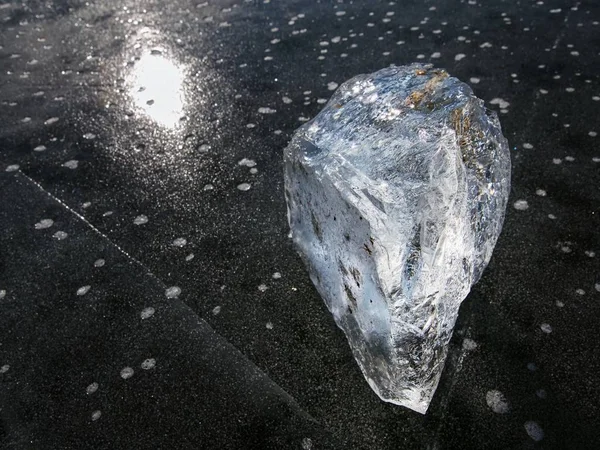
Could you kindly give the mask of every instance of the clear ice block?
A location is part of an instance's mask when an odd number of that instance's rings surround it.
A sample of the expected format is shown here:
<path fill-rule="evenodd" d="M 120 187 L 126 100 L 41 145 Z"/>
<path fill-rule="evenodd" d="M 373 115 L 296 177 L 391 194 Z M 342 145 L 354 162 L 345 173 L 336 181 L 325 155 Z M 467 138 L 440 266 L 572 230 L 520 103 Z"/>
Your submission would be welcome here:
<path fill-rule="evenodd" d="M 367 381 L 381 399 L 425 413 L 437 386 L 460 305 L 488 263 L 502 226 L 510 185 L 510 161 L 509 150 L 496 114 L 487 110 L 468 85 L 431 66 L 413 64 L 408 66 L 387 68 L 368 75 L 360 75 L 342 84 L 324 108 L 315 118 L 298 129 L 285 152 L 285 192 L 293 240 L 307 266 L 312 280 L 338 325 L 346 335 L 355 357 Z"/>

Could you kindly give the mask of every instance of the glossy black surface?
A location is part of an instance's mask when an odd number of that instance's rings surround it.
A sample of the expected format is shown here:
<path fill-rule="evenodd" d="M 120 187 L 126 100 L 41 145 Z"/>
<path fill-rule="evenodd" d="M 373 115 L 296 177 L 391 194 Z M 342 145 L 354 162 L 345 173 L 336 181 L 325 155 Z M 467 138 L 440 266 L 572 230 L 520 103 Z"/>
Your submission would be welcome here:
<path fill-rule="evenodd" d="M 2 231 L 0 254 L 0 400 L 3 445 L 7 448 L 60 448 L 61 436 L 73 448 L 328 448 L 596 448 L 600 442 L 598 318 L 600 314 L 599 214 L 600 154 L 598 147 L 600 8 L 596 1 L 492 2 L 436 2 L 231 1 L 177 2 L 97 1 L 11 2 L 0 5 L 0 224 Z M 442 383 L 426 417 L 379 400 L 363 379 L 346 342 L 315 291 L 289 239 L 282 188 L 282 150 L 294 129 L 316 113 L 338 84 L 354 75 L 416 60 L 431 62 L 472 85 L 476 94 L 497 110 L 513 152 L 513 189 L 505 226 L 488 269 L 464 304 Z M 485 401 L 492 390 L 502 391 L 511 408 L 507 414 L 496 414 Z M 141 309 L 153 302 L 163 306 L 151 327 L 138 320 Z M 538 443 L 528 435 L 524 424 L 534 420 L 545 434 Z M 165 288 L 179 286 L 179 298 L 166 298 Z M 132 378 L 122 380 L 120 372 L 126 365 L 135 369 Z M 98 257 L 107 260 L 103 275 L 92 265 Z M 153 370 L 139 368 L 146 358 L 157 359 Z M 48 229 L 34 229 L 43 218 L 55 221 Z M 69 207 L 72 213 L 34 186 L 33 182 Z M 86 385 L 98 381 L 98 392 L 86 395 Z M 61 241 L 51 237 L 60 229 L 70 235 Z M 77 297 L 77 289 L 88 284 L 91 291 Z"/>

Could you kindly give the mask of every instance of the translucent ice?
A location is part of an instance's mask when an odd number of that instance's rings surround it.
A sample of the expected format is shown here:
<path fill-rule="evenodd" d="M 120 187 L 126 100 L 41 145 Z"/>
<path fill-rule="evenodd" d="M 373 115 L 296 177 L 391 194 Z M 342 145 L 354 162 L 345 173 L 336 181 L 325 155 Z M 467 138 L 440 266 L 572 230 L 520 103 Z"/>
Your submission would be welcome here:
<path fill-rule="evenodd" d="M 294 241 L 309 270 L 311 278 L 339 326 L 346 334 L 354 355 L 368 383 L 382 399 L 425 413 L 437 386 L 460 305 L 488 263 L 502 226 L 510 186 L 510 160 L 508 147 L 496 115 L 488 110 L 467 85 L 443 72 L 418 63 L 409 66 L 388 68 L 369 75 L 360 75 L 343 84 L 320 113 L 297 131 L 285 152 L 285 185 L 289 221 Z"/>

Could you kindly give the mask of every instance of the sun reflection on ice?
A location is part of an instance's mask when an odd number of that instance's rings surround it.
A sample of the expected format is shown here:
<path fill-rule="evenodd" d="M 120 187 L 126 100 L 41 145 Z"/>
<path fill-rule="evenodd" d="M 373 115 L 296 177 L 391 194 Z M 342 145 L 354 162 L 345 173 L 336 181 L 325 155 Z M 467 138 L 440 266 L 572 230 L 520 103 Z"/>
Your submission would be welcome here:
<path fill-rule="evenodd" d="M 184 69 L 162 55 L 146 54 L 136 63 L 129 78 L 130 92 L 136 106 L 142 109 L 148 116 L 159 124 L 172 129 L 177 126 L 183 114 L 185 99 L 183 87 L 184 75 Z"/>

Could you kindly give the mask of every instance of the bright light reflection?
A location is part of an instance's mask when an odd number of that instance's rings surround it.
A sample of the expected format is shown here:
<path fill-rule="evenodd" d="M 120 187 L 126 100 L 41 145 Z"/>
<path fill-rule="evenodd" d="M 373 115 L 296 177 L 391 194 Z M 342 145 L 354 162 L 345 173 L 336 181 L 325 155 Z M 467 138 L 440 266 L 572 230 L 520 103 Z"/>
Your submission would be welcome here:
<path fill-rule="evenodd" d="M 183 89 L 184 73 L 182 69 L 164 56 L 156 55 L 144 55 L 135 65 L 129 79 L 130 92 L 136 105 L 155 121 L 161 125 L 172 128 L 176 126 L 183 114 L 184 101 L 185 101 Z"/>

